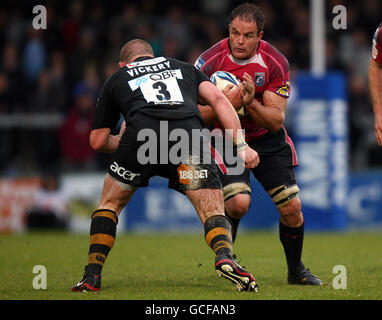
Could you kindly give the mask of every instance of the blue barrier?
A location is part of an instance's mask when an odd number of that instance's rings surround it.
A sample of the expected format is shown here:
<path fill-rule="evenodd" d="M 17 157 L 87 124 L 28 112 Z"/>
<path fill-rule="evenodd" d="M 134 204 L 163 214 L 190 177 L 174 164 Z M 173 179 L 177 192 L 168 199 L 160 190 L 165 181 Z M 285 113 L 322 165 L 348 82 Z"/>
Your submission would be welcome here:
<path fill-rule="evenodd" d="M 349 229 L 358 228 L 365 228 L 370 229 L 382 227 L 382 171 L 368 171 L 370 172 L 354 173 L 350 175 L 349 192 L 347 199 L 347 213 L 348 227 Z"/>
<path fill-rule="evenodd" d="M 294 143 L 299 159 L 299 165 L 296 169 L 296 175 L 300 189 L 300 193 L 307 229 L 321 230 L 325 229 L 342 230 L 346 228 L 346 208 L 349 184 L 348 161 L 348 134 L 346 92 L 346 79 L 342 73 L 329 73 L 323 77 L 317 78 L 307 73 L 300 73 L 296 78 L 296 85 L 298 89 L 298 101 L 292 121 Z"/>

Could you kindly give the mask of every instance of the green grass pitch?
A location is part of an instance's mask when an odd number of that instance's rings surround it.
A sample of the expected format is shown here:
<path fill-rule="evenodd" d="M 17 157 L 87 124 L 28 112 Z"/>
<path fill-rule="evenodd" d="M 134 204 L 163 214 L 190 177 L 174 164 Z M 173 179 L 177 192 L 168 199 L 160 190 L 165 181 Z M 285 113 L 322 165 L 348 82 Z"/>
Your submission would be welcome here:
<path fill-rule="evenodd" d="M 293 300 L 297 299 L 312 300 L 382 300 L 382 233 L 312 233 L 306 232 L 303 253 L 303 260 L 306 266 L 323 280 L 323 287 L 307 287 L 288 285 L 286 281 L 286 265 L 284 253 L 276 232 L 246 232 L 239 233 L 234 250 L 238 257 L 239 262 L 255 275 L 259 283 L 259 292 L 238 292 L 230 282 L 217 276 L 214 269 L 214 254 L 206 244 L 202 232 L 195 234 L 148 234 L 118 233 L 115 244 L 104 266 L 102 278 L 102 289 L 100 293 L 71 293 L 71 286 L 79 281 L 83 273 L 83 268 L 86 263 L 89 237 L 85 235 L 66 233 L 44 232 L 10 235 L 0 234 L 0 300 L 113 300 Z M 44 265 L 47 272 L 47 289 L 33 289 L 33 280 L 37 275 L 32 272 L 35 265 Z M 333 289 L 333 279 L 338 275 L 332 271 L 337 264 L 345 267 L 347 278 L 346 289 Z"/>

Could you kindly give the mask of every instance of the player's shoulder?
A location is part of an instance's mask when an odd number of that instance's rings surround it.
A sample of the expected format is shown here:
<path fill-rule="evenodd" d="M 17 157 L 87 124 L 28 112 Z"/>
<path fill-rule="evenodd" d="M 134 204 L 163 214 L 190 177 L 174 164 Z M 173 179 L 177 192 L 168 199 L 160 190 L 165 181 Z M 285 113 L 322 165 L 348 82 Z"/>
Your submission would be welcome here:
<path fill-rule="evenodd" d="M 127 67 L 125 66 L 120 68 L 110 75 L 106 80 L 107 83 L 112 84 L 117 82 L 121 79 L 127 77 Z"/>
<path fill-rule="evenodd" d="M 379 26 L 377 28 L 374 34 L 374 40 L 378 43 L 382 44 L 382 21 Z"/>
<path fill-rule="evenodd" d="M 195 63 L 195 65 L 198 69 L 202 69 L 205 64 L 209 64 L 215 61 L 229 53 L 229 43 L 228 38 L 225 38 L 215 44 L 208 49 L 201 53 L 201 54 Z"/>
<path fill-rule="evenodd" d="M 103 86 L 103 89 L 109 92 L 114 89 L 116 85 L 121 82 L 121 79 L 125 79 L 126 75 L 126 69 L 127 68 L 124 67 L 120 68 L 113 73 L 107 78 L 106 79 Z"/>
<path fill-rule="evenodd" d="M 166 58 L 170 63 L 171 69 L 172 69 L 176 68 L 182 70 L 180 71 L 185 72 L 191 74 L 192 74 L 197 71 L 194 65 L 194 64 L 185 61 L 170 57 L 166 57 Z"/>
<path fill-rule="evenodd" d="M 261 40 L 259 48 L 259 52 L 268 65 L 277 67 L 281 68 L 286 71 L 287 70 L 289 70 L 289 62 L 285 55 L 280 52 L 275 46 L 264 40 Z"/>

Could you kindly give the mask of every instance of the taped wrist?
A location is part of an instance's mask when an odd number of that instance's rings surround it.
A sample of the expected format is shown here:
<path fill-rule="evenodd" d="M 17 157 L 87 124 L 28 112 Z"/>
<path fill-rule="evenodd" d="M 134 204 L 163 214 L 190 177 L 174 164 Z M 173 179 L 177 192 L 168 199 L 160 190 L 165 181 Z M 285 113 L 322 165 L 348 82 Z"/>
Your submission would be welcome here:
<path fill-rule="evenodd" d="M 248 146 L 248 145 L 245 141 L 244 137 L 241 136 L 240 138 L 234 139 L 233 144 L 237 151 L 241 151 L 246 149 Z"/>

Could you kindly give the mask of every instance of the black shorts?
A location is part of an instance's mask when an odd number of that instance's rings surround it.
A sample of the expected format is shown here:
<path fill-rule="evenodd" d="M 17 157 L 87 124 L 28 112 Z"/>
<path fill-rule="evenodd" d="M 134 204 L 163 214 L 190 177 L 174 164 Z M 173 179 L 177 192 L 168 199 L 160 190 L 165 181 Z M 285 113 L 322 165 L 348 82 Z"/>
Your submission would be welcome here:
<path fill-rule="evenodd" d="M 259 165 L 253 169 L 245 169 L 243 173 L 239 175 L 230 175 L 230 166 L 226 164 L 228 172 L 225 174 L 220 173 L 223 188 L 231 184 L 240 183 L 246 184 L 249 188 L 239 188 L 236 194 L 232 189 L 228 197 L 225 196 L 225 200 L 233 196 L 238 193 L 250 193 L 250 171 L 263 187 L 267 191 L 282 185 L 286 185 L 297 184 L 294 172 L 294 167 L 297 166 L 297 159 L 295 150 L 292 142 L 287 135 L 283 128 L 275 133 L 269 133 L 257 139 L 253 140 L 248 143 L 250 147 L 257 151 L 259 155 L 260 161 Z"/>
<path fill-rule="evenodd" d="M 222 189 L 217 167 L 209 152 L 210 159 L 206 159 L 206 154 L 197 146 L 200 141 L 199 137 L 193 138 L 193 130 L 202 130 L 203 126 L 199 118 L 193 117 L 181 120 L 165 120 L 155 119 L 151 116 L 137 112 L 126 122 L 126 129 L 118 148 L 111 161 L 108 172 L 123 187 L 130 189 L 148 186 L 150 177 L 159 176 L 169 179 L 168 187 L 180 191 L 202 189 Z M 172 137 L 171 132 L 175 133 Z"/>

